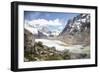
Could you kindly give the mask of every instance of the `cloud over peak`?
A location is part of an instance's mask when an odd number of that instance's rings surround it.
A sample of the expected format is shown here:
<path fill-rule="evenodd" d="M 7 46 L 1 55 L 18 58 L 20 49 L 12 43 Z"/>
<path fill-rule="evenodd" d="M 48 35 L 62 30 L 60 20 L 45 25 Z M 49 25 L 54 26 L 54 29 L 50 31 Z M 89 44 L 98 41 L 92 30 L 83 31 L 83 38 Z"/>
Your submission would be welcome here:
<path fill-rule="evenodd" d="M 42 19 L 33 19 L 35 20 L 28 21 L 26 20 L 29 24 L 35 26 L 33 25 L 46 26 L 61 26 L 62 24 L 59 19 L 50 20 Z"/>

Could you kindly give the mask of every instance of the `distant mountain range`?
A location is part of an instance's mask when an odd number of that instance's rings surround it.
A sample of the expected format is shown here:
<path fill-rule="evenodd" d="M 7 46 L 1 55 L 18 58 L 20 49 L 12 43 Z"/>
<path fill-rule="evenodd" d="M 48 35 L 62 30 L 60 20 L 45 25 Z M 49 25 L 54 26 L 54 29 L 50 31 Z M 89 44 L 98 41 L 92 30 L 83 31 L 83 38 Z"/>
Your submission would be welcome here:
<path fill-rule="evenodd" d="M 47 29 L 49 28 L 42 28 L 44 27 L 40 28 L 38 25 L 38 27 L 34 25 L 26 24 L 25 25 L 25 29 L 29 31 L 33 34 L 35 38 L 45 38 L 57 36 L 57 39 L 62 41 L 68 44 L 90 44 L 90 14 L 87 14 L 83 13 L 85 14 L 80 14 L 73 18 L 68 20 L 67 25 L 66 23 L 65 27 L 60 33 L 55 31 L 56 32 L 52 32 Z"/>
<path fill-rule="evenodd" d="M 33 25 L 26 23 L 24 27 L 26 27 L 24 28 L 31 32 L 35 37 L 36 35 L 36 38 L 44 38 L 57 36 L 59 35 L 59 32 L 55 31 L 51 32 L 53 31 L 47 30 L 49 29 L 45 27 L 41 27 L 34 25 Z"/>

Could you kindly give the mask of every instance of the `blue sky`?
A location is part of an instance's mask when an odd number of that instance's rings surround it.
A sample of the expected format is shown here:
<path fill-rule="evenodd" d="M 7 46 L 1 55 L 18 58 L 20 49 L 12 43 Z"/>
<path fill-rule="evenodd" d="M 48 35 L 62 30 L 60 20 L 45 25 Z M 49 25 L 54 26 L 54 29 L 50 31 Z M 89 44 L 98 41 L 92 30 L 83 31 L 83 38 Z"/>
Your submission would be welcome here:
<path fill-rule="evenodd" d="M 24 20 L 26 20 L 30 22 L 31 21 L 33 21 L 35 24 L 35 22 L 39 23 L 40 21 L 40 24 L 43 24 L 44 21 L 44 25 L 49 24 L 48 25 L 48 27 L 46 27 L 50 30 L 55 31 L 61 31 L 67 23 L 67 21 L 70 19 L 74 19 L 72 18 L 76 16 L 80 14 L 78 13 L 68 13 L 54 12 L 46 12 L 32 11 L 24 11 Z M 47 24 L 45 24 L 45 23 L 46 23 Z"/>

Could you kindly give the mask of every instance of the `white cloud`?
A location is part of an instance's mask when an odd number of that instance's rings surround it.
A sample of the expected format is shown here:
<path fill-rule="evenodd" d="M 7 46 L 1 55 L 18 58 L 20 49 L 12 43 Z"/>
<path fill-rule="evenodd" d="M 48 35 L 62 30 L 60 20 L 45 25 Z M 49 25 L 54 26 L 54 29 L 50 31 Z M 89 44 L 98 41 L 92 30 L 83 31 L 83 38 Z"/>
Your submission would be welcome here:
<path fill-rule="evenodd" d="M 50 20 L 48 23 L 48 24 L 53 26 L 62 25 L 59 19 L 54 19 L 56 20 Z"/>
<path fill-rule="evenodd" d="M 34 19 L 36 20 L 29 21 L 27 22 L 31 25 L 36 26 L 49 26 L 47 25 L 56 26 L 60 25 L 58 26 L 62 25 L 59 19 L 52 20 L 40 19 Z"/>

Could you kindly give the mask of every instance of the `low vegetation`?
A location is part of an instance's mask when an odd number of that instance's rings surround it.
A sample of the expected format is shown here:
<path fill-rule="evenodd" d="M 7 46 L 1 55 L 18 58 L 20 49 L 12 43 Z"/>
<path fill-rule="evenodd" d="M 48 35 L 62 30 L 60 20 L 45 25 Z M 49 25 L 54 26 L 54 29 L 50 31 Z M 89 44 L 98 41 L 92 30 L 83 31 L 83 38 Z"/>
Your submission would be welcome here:
<path fill-rule="evenodd" d="M 89 58 L 89 54 L 85 53 L 79 53 L 81 54 L 77 53 L 72 53 L 67 50 L 61 51 L 57 51 L 55 47 L 49 47 L 42 44 L 42 42 L 35 42 L 34 46 L 32 46 L 30 51 L 24 51 L 24 60 L 25 62 L 34 61 L 46 61 L 50 60 L 48 61 L 53 60 L 65 60 L 76 59 L 80 59 Z"/>
<path fill-rule="evenodd" d="M 35 61 L 48 60 L 57 60 L 70 59 L 70 55 L 69 55 L 68 51 L 60 52 L 62 51 L 58 51 L 54 48 L 56 47 L 48 47 L 42 44 L 42 42 L 35 42 L 34 46 L 30 48 L 32 49 L 30 51 L 26 51 L 24 52 L 25 60 L 23 61 Z"/>

